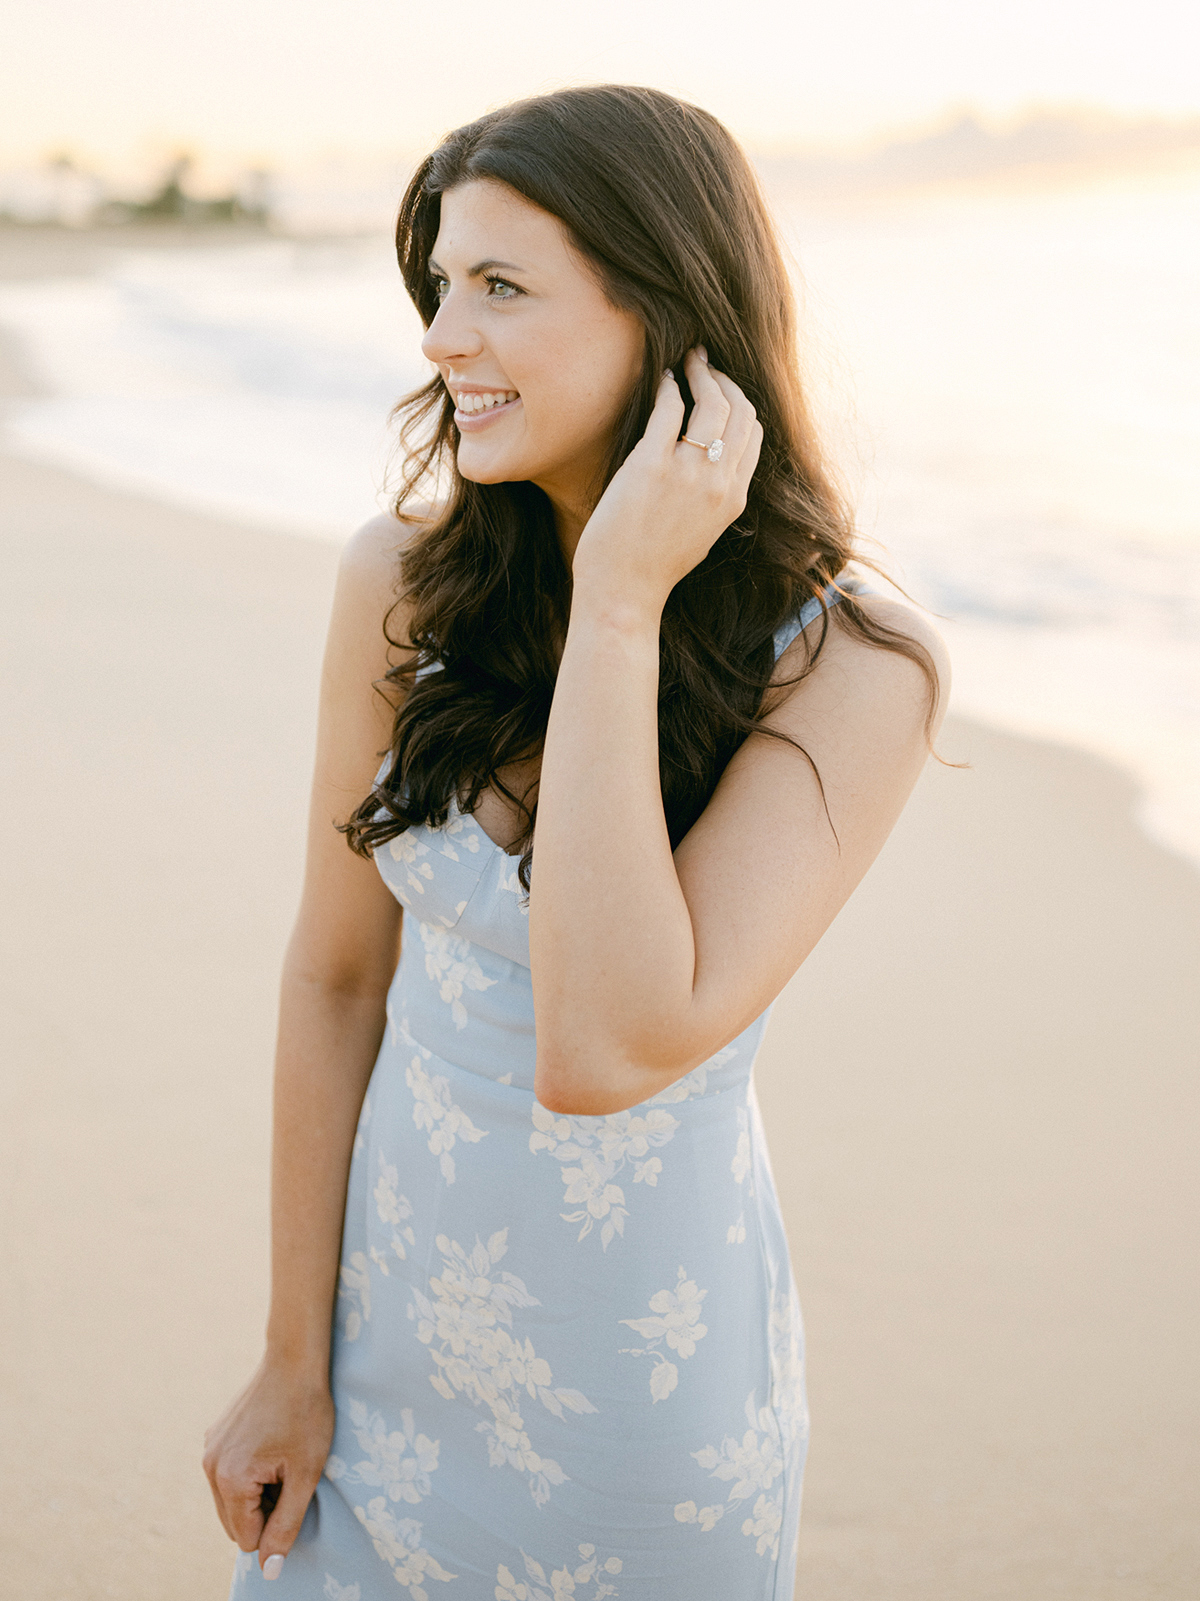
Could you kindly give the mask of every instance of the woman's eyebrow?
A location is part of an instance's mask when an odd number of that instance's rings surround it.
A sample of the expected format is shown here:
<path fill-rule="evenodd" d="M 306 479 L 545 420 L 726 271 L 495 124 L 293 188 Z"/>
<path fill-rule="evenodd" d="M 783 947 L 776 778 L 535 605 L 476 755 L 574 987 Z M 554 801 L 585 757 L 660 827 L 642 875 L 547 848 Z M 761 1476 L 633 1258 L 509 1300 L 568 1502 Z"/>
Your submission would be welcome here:
<path fill-rule="evenodd" d="M 498 268 L 525 274 L 526 269 L 517 264 L 492 258 L 488 258 L 475 264 L 468 269 L 468 277 L 475 277 L 487 270 Z M 431 257 L 428 262 L 428 268 L 446 277 L 444 269 Z"/>

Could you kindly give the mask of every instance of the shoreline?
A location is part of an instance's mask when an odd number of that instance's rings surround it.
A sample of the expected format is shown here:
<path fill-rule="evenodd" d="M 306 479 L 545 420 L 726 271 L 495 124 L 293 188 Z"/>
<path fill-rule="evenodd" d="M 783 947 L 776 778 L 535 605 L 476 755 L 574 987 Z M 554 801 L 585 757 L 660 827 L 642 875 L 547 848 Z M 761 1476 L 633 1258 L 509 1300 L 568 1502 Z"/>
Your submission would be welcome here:
<path fill-rule="evenodd" d="M 23 224 L 0 221 L 0 282 L 31 280 L 47 276 L 90 276 L 102 268 L 105 255 L 135 249 L 224 248 L 292 237 L 264 227 L 239 224 L 198 226 L 170 222 L 80 227 L 35 223 Z"/>
<path fill-rule="evenodd" d="M 1200 871 L 1200 772 L 1194 690 L 1199 692 L 1194 559 L 1173 568 L 1171 551 L 1157 549 L 1138 583 L 1112 587 L 1121 554 L 1109 534 L 1081 542 L 1092 554 L 1077 561 L 1065 545 L 1058 568 L 1049 563 L 1049 594 L 1025 594 L 1020 574 L 1024 550 L 1037 576 L 1048 559 L 1020 544 L 992 575 L 996 597 L 979 576 L 999 554 L 994 541 L 969 558 L 946 544 L 906 548 L 902 519 L 886 564 L 899 576 L 917 564 L 907 586 L 936 613 L 950 613 L 946 631 L 958 669 L 954 706 L 993 729 L 1093 753 L 1132 774 L 1146 792 L 1139 815 L 1148 834 Z M 283 406 L 249 387 L 224 396 L 137 402 L 121 388 L 140 382 L 136 366 L 125 371 L 121 341 L 63 348 L 48 332 L 72 305 L 83 323 L 115 317 L 137 351 L 158 325 L 125 324 L 104 298 L 112 287 L 81 287 L 53 288 L 51 301 L 22 312 L 24 287 L 12 303 L 13 332 L 0 331 L 0 396 L 14 403 L 0 448 L 86 478 L 102 489 L 157 499 L 203 517 L 338 543 L 344 531 L 377 512 L 392 468 L 383 419 L 394 373 L 388 365 L 376 402 L 347 411 L 348 400 L 322 407 L 308 372 L 304 397 Z M 182 251 L 196 260 L 163 269 L 162 293 L 222 347 L 227 330 L 189 299 L 187 284 L 207 250 L 215 262 L 238 244 L 315 253 L 314 268 L 331 242 L 282 239 L 259 230 L 156 228 L 0 231 L 0 280 L 35 282 L 39 274 L 103 274 L 121 252 Z M 37 379 L 36 351 L 57 366 L 64 393 L 51 394 Z M 88 375 L 78 393 L 72 386 L 73 361 Z M 221 291 L 227 295 L 247 288 L 236 275 Z M 301 326 L 291 324 L 289 336 L 307 351 Z M 152 286 L 160 270 L 151 261 L 146 269 Z M 158 333 L 170 343 L 170 317 Z M 187 359 L 204 355 L 202 338 Z M 341 443 L 322 455 L 327 438 Z M 137 273 L 132 298 L 140 304 Z"/>
<path fill-rule="evenodd" d="M 952 719 L 939 743 L 968 772 L 929 766 L 882 857 L 777 1004 L 756 1074 L 809 1332 L 809 1382 L 814 1421 L 797 1591 L 807 1601 L 1021 1601 L 1038 1594 L 1088 1601 L 1147 1594 L 1186 1601 L 1200 1578 L 1194 1503 L 1200 1483 L 1200 1403 L 1190 1358 L 1200 1299 L 1190 1273 L 1200 1193 L 1189 1141 L 1198 1107 L 1197 1018 L 1189 998 L 1200 956 L 1200 881 L 1135 827 L 1133 784 L 1101 760 Z M 256 1362 L 263 1314 L 269 1077 L 278 969 L 298 889 L 318 666 L 337 548 L 315 540 L 227 524 L 0 453 L 10 758 L 4 780 L 10 820 L 0 857 L 10 933 L 1 979 L 9 1074 L 0 1167 L 7 1176 L 3 1495 L 10 1514 L 9 1583 L 31 1601 L 118 1594 L 128 1601 L 204 1601 L 225 1591 L 232 1560 L 199 1469 L 200 1435 Z"/>

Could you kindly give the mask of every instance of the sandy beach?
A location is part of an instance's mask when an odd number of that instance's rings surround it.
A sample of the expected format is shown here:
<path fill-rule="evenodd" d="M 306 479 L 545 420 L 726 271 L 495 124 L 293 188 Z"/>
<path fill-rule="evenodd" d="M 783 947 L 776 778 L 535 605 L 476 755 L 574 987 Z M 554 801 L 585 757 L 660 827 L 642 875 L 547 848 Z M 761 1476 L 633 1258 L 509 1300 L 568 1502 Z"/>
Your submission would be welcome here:
<path fill-rule="evenodd" d="M 757 1076 L 808 1324 L 813 1432 L 797 1595 L 805 1601 L 1190 1601 L 1200 1590 L 1200 1390 L 1194 1364 L 1197 1288 L 1200 876 L 1136 830 L 1132 784 L 1093 758 L 950 721 L 940 748 L 969 771 L 931 765 L 870 877 L 778 1003 Z M 201 1432 L 256 1362 L 264 1312 L 269 1071 L 278 969 L 298 889 L 318 665 L 336 555 L 332 546 L 212 520 L 0 455 L 0 590 L 5 688 L 0 1170 L 4 1198 L 0 1498 L 5 1510 L 1 1594 L 26 1601 L 211 1601 L 225 1594 L 232 1558 L 199 1469 Z"/>

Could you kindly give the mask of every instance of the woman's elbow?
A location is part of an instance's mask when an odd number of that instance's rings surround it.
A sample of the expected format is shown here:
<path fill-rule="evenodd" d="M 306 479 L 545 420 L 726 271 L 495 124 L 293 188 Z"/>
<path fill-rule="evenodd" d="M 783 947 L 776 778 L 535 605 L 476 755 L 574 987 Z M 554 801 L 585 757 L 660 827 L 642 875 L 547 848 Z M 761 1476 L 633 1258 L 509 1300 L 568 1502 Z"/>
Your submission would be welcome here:
<path fill-rule="evenodd" d="M 543 1043 L 539 1036 L 535 1073 L 535 1097 L 546 1110 L 562 1115 L 599 1116 L 626 1110 L 647 1100 L 690 1070 L 693 1063 L 683 1060 L 677 1051 L 630 1051 L 625 1045 L 614 1042 L 603 1048 Z"/>

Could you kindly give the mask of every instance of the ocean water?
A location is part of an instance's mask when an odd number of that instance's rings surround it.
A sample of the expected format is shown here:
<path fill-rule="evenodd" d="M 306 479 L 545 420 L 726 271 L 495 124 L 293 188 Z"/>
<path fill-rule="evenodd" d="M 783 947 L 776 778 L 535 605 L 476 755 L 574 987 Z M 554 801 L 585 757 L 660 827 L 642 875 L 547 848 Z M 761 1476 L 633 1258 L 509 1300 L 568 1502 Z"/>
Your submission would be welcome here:
<path fill-rule="evenodd" d="M 804 350 L 816 408 L 868 534 L 907 591 L 938 614 L 955 660 L 954 708 L 992 725 L 1089 749 L 1123 766 L 1142 786 L 1141 821 L 1154 838 L 1200 866 L 1200 316 L 1194 281 L 1200 253 L 1200 174 L 1034 191 L 935 192 L 820 203 L 778 197 L 779 216 L 801 280 Z M 98 277 L 0 285 L 0 324 L 22 340 L 45 394 L 9 410 L 4 447 L 197 507 L 337 540 L 387 502 L 390 405 L 429 373 L 386 239 L 372 237 L 122 253 Z"/>
<path fill-rule="evenodd" d="M 338 540 L 383 507 L 390 454 L 389 410 L 400 395 L 426 380 L 432 370 L 420 355 L 421 325 L 402 287 L 388 240 L 352 238 L 120 252 L 99 276 L 0 284 L 0 324 L 17 337 L 45 395 L 10 412 L 3 436 L 7 448 L 87 473 L 102 481 L 248 521 Z"/>
<path fill-rule="evenodd" d="M 814 394 L 868 534 L 882 542 L 889 566 L 912 595 L 939 613 L 955 664 L 954 708 L 1003 729 L 1077 745 L 1118 763 L 1140 783 L 1140 822 L 1157 841 L 1200 864 L 1200 295 L 1200 173 L 1034 192 L 934 193 L 820 211 L 793 204 L 782 211 L 785 235 L 802 271 Z"/>

